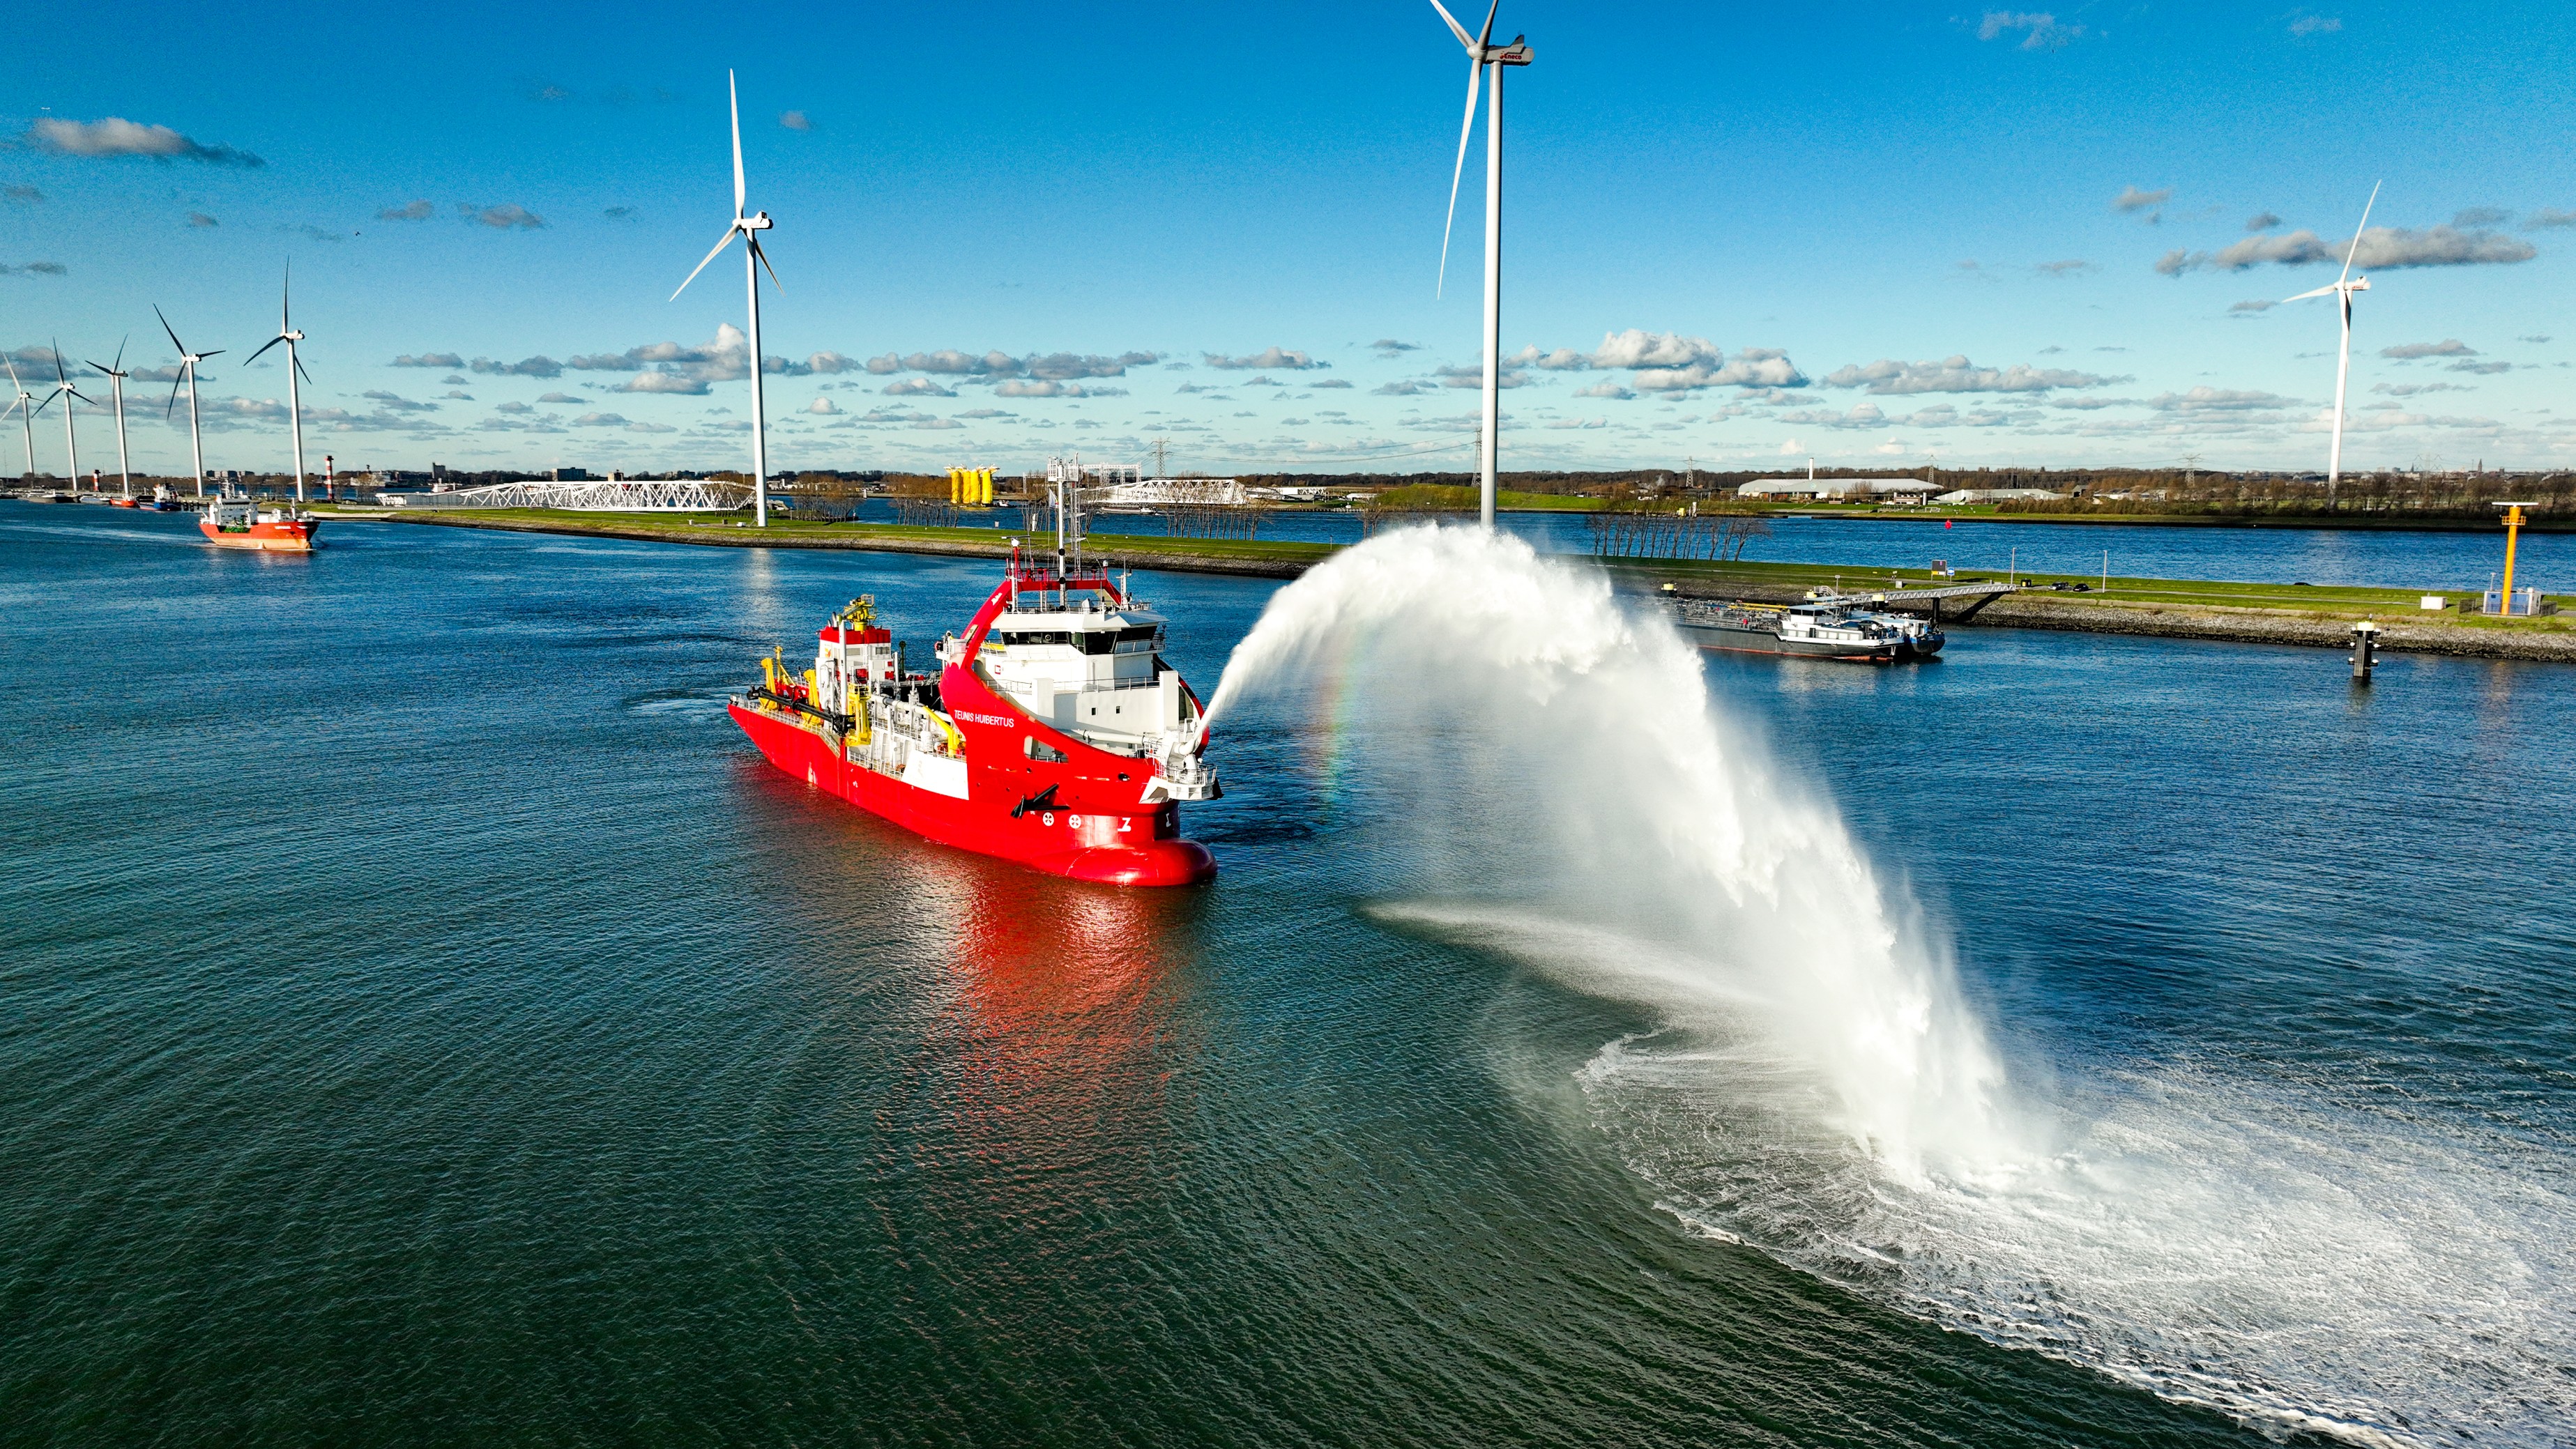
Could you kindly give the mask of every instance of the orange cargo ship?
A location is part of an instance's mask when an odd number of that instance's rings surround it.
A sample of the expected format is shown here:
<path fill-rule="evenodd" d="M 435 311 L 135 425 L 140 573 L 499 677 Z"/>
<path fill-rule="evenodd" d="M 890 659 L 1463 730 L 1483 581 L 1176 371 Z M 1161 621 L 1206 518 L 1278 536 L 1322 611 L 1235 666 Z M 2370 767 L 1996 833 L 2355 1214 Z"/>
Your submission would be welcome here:
<path fill-rule="evenodd" d="M 261 508 L 249 502 L 211 501 L 200 516 L 200 532 L 216 546 L 273 551 L 308 552 L 314 550 L 318 520 L 300 508 Z"/>

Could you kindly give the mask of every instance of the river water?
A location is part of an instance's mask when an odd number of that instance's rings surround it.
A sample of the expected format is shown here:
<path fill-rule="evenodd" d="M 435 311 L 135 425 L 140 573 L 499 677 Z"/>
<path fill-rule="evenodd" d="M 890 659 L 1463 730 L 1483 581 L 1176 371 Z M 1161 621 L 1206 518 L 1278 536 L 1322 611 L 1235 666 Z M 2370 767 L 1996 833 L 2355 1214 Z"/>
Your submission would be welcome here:
<path fill-rule="evenodd" d="M 187 518 L 0 503 L 0 1122 L 0 1439 L 32 1443 L 2185 1444 L 2311 1433 L 2357 1442 L 2555 1444 L 2576 1435 L 2576 933 L 2553 888 L 2576 843 L 2576 670 L 2396 656 L 2357 694 L 2331 651 L 1962 630 L 1949 660 L 1905 671 L 1714 659 L 1703 684 L 1729 739 L 1848 835 L 1884 889 L 1889 929 L 1947 963 L 2038 1150 L 2010 1174 L 1869 1177 L 1848 1149 L 1744 1106 L 1800 1091 L 1655 991 L 1569 969 L 1447 850 L 1429 872 L 1420 818 L 1476 830 L 1474 801 L 1432 800 L 1344 688 L 1250 699 L 1218 733 L 1229 797 L 1185 817 L 1225 871 L 1209 890 L 1144 896 L 1075 886 L 924 845 L 762 766 L 721 712 L 752 660 L 863 590 L 915 641 L 960 624 L 993 581 L 982 562 L 628 543 L 338 523 L 305 559 L 212 552 Z M 1253 580 L 1138 576 L 1174 616 L 1172 659 L 1206 692 L 1278 586 Z"/>
<path fill-rule="evenodd" d="M 1939 559 L 1962 571 L 2031 572 L 2090 577 L 2225 580 L 2462 592 L 2495 588 L 2503 565 L 2504 531 L 2424 531 L 2245 528 L 2141 524 L 2095 525 L 2008 523 L 1893 517 L 1844 518 L 1789 516 L 1767 519 L 1768 535 L 1746 543 L 1745 560 L 1921 569 Z M 2515 583 L 2549 592 L 2576 592 L 2576 534 L 2525 533 L 2518 543 Z M 1521 512 L 1498 514 L 1498 525 L 1546 552 L 1586 554 L 1593 548 L 1584 514 Z M 1280 511 L 1263 517 L 1261 538 L 1343 544 L 1360 541 L 1361 518 L 1350 511 Z M 1091 532 L 1166 535 L 1170 524 L 1158 515 L 1128 514 L 1092 518 Z M 859 515 L 866 521 L 893 522 L 892 504 L 872 498 Z M 999 530 L 1024 526 L 1022 510 L 1004 508 L 988 521 Z"/>

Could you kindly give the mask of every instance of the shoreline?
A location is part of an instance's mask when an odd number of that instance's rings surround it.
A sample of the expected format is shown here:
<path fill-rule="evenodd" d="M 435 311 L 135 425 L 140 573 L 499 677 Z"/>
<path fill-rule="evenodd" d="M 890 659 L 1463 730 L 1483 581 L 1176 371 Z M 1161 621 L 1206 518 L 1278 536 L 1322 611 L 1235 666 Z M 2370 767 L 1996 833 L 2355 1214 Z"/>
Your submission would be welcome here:
<path fill-rule="evenodd" d="M 2379 650 L 2576 664 L 2576 615 L 2507 621 L 2418 611 L 2408 591 L 2114 578 L 2108 591 L 2067 592 L 2082 581 L 2028 573 L 2025 591 L 1996 598 L 1969 620 L 1945 619 L 1945 628 L 2019 628 L 2348 649 L 2351 624 L 2365 617 L 2380 623 Z M 323 514 L 343 522 L 381 522 L 715 547 L 771 547 L 996 559 L 1010 555 L 1008 543 L 956 536 L 970 531 L 891 525 L 796 525 L 809 533 L 624 519 L 609 521 L 544 516 L 504 518 L 372 513 Z M 1872 571 L 1843 566 L 1749 562 L 1734 564 L 1619 559 L 1599 561 L 1627 592 L 1654 592 L 1668 582 L 1685 595 L 1789 604 L 1826 581 L 1902 599 L 1902 586 L 1939 582 L 1914 570 Z M 1115 567 L 1292 580 L 1341 549 L 1341 545 L 1094 535 L 1087 550 Z"/>

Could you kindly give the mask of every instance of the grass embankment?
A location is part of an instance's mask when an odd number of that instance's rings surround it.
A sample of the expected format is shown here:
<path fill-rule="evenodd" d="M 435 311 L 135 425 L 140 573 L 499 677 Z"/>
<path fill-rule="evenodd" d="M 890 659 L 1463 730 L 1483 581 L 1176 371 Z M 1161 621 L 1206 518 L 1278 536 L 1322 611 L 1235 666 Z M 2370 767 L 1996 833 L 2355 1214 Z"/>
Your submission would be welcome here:
<path fill-rule="evenodd" d="M 733 519 L 676 517 L 668 514 L 479 509 L 433 512 L 355 512 L 344 515 L 461 527 L 709 545 L 895 551 L 978 557 L 1006 556 L 1015 537 L 1037 550 L 1051 548 L 1052 535 L 999 526 L 971 527 L 774 520 L 763 530 Z M 1093 534 L 1085 545 L 1087 553 L 1116 563 L 1291 577 L 1336 551 L 1335 545 L 1275 540 L 1196 539 L 1122 534 Z"/>
<path fill-rule="evenodd" d="M 2576 612 L 2535 619 L 2507 619 L 2420 610 L 2418 590 L 2136 578 L 2036 573 L 1965 572 L 1943 579 L 1923 570 L 1757 561 L 1626 560 L 1605 565 L 1624 585 L 1652 589 L 1670 581 L 1686 594 L 1791 601 L 1813 587 L 1868 594 L 1985 581 L 2018 581 L 2026 590 L 1988 604 L 1975 616 L 1978 623 L 2072 630 L 2338 644 L 2351 623 L 2369 617 L 2390 628 L 2386 648 L 2576 659 Z M 539 510 L 477 511 L 473 514 L 345 514 L 452 526 L 709 545 L 817 548 L 989 557 L 1006 555 L 1015 531 L 998 527 L 953 527 L 780 521 L 761 531 L 733 520 Z M 1094 534 L 1088 551 L 1119 566 L 1292 578 L 1339 550 L 1337 545 L 1269 540 L 1222 540 Z M 2576 596 L 2550 596 L 2563 609 L 2576 610 Z M 2463 591 L 2444 595 L 2456 605 Z"/>
<path fill-rule="evenodd" d="M 1479 487 L 1413 484 L 1387 490 L 1379 494 L 1374 502 L 1379 509 L 1473 512 L 1481 509 L 1481 495 Z M 1604 501 L 1597 497 L 1504 490 L 1497 490 L 1497 510 L 1539 512 L 1590 512 L 1602 510 Z"/>

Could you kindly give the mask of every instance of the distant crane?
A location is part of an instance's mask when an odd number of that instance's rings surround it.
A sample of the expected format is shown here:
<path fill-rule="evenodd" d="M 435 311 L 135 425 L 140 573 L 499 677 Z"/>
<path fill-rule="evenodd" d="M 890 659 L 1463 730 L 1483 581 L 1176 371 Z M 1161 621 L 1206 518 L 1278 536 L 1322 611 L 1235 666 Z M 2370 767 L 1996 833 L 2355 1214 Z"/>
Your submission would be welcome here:
<path fill-rule="evenodd" d="M 155 310 L 180 357 L 180 376 L 173 379 L 173 390 L 170 401 L 165 407 L 165 420 L 174 406 L 182 383 L 186 386 L 191 407 L 190 431 L 196 496 L 204 497 L 206 472 L 203 464 L 197 393 L 197 366 L 203 360 L 223 353 L 220 349 L 201 354 L 191 353 L 179 340 L 156 304 Z"/>
<path fill-rule="evenodd" d="M 767 516 L 765 446 L 765 414 L 762 403 L 762 356 L 757 284 L 758 270 L 768 268 L 775 286 L 784 291 L 757 237 L 774 225 L 765 210 L 747 218 L 743 213 L 746 189 L 740 137 L 738 95 L 734 73 L 728 70 L 728 90 L 732 121 L 734 217 L 723 237 L 674 292 L 672 300 L 739 234 L 745 242 L 746 283 L 749 296 L 748 335 L 752 421 L 753 467 L 752 488 L 756 526 L 766 527 Z"/>
<path fill-rule="evenodd" d="M 2381 183 L 2375 183 L 2351 245 L 2346 250 L 2343 271 L 2337 282 L 2284 300 L 2292 302 L 2334 294 L 2338 296 L 2341 328 L 2328 480 L 2328 503 L 2332 507 L 2339 479 L 2349 365 L 2354 294 L 2370 288 L 2366 277 L 2351 276 L 2354 258 Z"/>
<path fill-rule="evenodd" d="M 1445 286 L 1445 265 L 1463 164 L 1474 123 L 1479 89 L 1486 67 L 1494 69 L 1487 119 L 1488 142 L 1485 191 L 1486 220 L 1484 249 L 1483 366 L 1480 456 L 1480 519 L 1488 530 L 1495 524 L 1498 457 L 1503 79 L 1505 67 L 1530 65 L 1533 56 L 1522 35 L 1504 47 L 1489 44 L 1499 0 L 1494 0 L 1482 30 L 1472 38 L 1438 0 L 1430 1 L 1471 59 L 1471 71 L 1444 235 L 1436 297 Z"/>
<path fill-rule="evenodd" d="M 91 360 L 87 365 L 110 377 L 112 382 L 119 451 L 123 497 L 132 498 L 133 490 L 128 458 L 126 428 L 122 400 L 122 383 L 129 374 L 121 369 L 122 354 L 130 337 L 130 333 L 127 339 L 121 340 L 114 364 L 103 366 Z"/>

